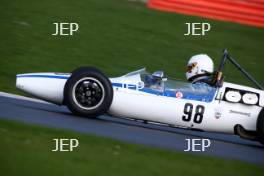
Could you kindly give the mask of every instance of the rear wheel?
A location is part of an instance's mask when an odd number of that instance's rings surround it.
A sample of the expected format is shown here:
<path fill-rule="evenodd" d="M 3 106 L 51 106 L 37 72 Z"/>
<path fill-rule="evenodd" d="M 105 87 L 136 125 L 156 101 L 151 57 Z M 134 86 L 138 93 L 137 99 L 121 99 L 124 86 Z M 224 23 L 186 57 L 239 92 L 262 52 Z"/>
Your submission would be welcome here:
<path fill-rule="evenodd" d="M 257 124 L 257 138 L 260 143 L 264 145 L 264 109 L 262 109 L 258 117 Z"/>
<path fill-rule="evenodd" d="M 112 102 L 113 96 L 113 92 L 112 85 L 110 81 L 102 72 L 95 68 L 91 67 L 82 67 L 73 71 L 71 77 L 67 81 L 65 85 L 64 92 L 64 101 L 67 106 L 74 114 L 91 118 L 96 117 L 103 114 L 107 112 Z"/>

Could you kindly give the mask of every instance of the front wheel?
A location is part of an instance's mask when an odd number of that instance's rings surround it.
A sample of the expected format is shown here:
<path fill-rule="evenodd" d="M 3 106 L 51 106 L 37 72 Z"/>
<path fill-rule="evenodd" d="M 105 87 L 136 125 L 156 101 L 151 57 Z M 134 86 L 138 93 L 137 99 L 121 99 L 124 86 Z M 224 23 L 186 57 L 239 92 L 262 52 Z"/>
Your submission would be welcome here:
<path fill-rule="evenodd" d="M 260 143 L 264 145 L 264 109 L 262 109 L 258 117 L 257 124 L 257 138 Z"/>
<path fill-rule="evenodd" d="M 67 81 L 65 85 L 64 92 L 64 101 L 68 108 L 75 114 L 81 116 L 90 117 L 88 118 L 96 117 L 103 114 L 107 112 L 112 102 L 113 96 L 113 92 L 112 85 L 110 81 L 102 72 L 95 68 L 91 67 L 82 67 L 73 71 L 71 77 Z"/>

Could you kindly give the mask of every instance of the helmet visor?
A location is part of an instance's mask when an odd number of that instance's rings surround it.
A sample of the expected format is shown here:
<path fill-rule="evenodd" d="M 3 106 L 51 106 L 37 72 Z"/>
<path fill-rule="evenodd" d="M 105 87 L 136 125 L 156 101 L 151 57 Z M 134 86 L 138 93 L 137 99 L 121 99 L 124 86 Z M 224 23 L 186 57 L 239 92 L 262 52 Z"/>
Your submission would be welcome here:
<path fill-rule="evenodd" d="M 187 65 L 187 72 L 190 73 L 191 73 L 191 72 L 193 69 L 194 68 L 197 66 L 197 62 L 193 62 L 195 63 L 189 63 L 191 64 Z"/>

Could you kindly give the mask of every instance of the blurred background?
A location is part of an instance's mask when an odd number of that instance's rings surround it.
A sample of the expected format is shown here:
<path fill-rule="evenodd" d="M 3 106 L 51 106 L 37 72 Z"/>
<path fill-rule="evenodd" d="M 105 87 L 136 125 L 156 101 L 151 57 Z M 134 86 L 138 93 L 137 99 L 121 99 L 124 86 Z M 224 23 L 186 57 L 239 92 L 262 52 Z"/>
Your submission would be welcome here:
<path fill-rule="evenodd" d="M 187 4 L 179 4 L 178 0 L 151 0 L 147 3 L 141 0 L 80 0 L 76 2 L 71 0 L 41 1 L 28 0 L 20 1 L 16 0 L 12 1 L 2 0 L 0 8 L 1 18 L 0 39 L 1 37 L 0 50 L 1 55 L 0 62 L 0 91 L 15 92 L 15 75 L 19 73 L 38 72 L 70 72 L 80 66 L 93 66 L 98 67 L 110 76 L 118 76 L 134 70 L 146 67 L 151 71 L 164 69 L 168 76 L 185 80 L 186 63 L 191 56 L 200 53 L 206 53 L 212 57 L 217 67 L 223 49 L 227 48 L 231 55 L 254 76 L 262 83 L 264 82 L 262 71 L 263 64 L 264 28 L 224 21 L 217 21 L 203 17 L 190 16 L 177 12 L 177 8 L 169 9 L 169 13 L 163 11 L 164 6 L 157 4 L 161 2 L 173 7 L 187 6 L 187 12 L 197 14 L 189 8 L 191 1 Z M 211 24 L 211 30 L 204 36 L 185 36 L 187 29 L 186 22 L 207 22 Z M 73 36 L 53 36 L 56 22 L 74 22 L 79 24 L 79 29 Z M 243 77 L 230 65 L 225 69 L 226 80 L 243 84 L 247 84 Z M 201 9 L 208 9 L 198 4 L 194 7 Z"/>
<path fill-rule="evenodd" d="M 212 57 L 217 67 L 222 55 L 222 50 L 226 47 L 232 56 L 262 84 L 264 83 L 263 71 L 264 63 L 264 55 L 263 0 L 187 0 L 80 0 L 76 1 L 68 0 L 0 0 L 0 92 L 6 92 L 20 94 L 15 88 L 15 82 L 16 74 L 35 72 L 70 72 L 80 66 L 92 66 L 97 67 L 111 77 L 119 76 L 138 69 L 145 67 L 150 71 L 163 70 L 170 77 L 185 80 L 186 64 L 190 57 L 196 54 L 205 53 Z M 0 175 L 111 175 L 115 176 L 120 175 L 196 175 L 263 175 L 263 167 L 243 162 L 199 156 L 130 144 L 118 141 L 66 131 L 22 124 L 0 120 Z M 52 138 L 79 138 L 81 147 L 77 152 L 61 153 L 51 152 Z M 185 36 L 187 29 L 186 23 L 210 23 L 212 29 L 203 36 Z M 80 29 L 71 36 L 54 36 L 55 28 L 54 23 L 78 23 Z M 225 69 L 226 81 L 249 85 L 251 84 L 230 64 Z"/>

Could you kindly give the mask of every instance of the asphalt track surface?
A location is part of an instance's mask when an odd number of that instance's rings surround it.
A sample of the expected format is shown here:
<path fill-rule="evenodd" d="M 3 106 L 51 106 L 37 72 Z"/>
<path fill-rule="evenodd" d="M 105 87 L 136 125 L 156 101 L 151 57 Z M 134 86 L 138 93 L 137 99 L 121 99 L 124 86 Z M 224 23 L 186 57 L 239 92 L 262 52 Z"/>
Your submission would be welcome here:
<path fill-rule="evenodd" d="M 35 124 L 54 128 L 67 129 L 87 134 L 90 134 L 107 137 L 128 142 L 140 144 L 184 152 L 187 147 L 187 143 L 186 139 L 210 139 L 212 145 L 203 152 L 190 152 L 199 155 L 206 155 L 235 160 L 240 160 L 257 164 L 264 165 L 264 147 L 257 142 L 245 140 L 233 135 L 228 135 L 215 133 L 201 132 L 175 128 L 153 124 L 145 124 L 141 122 L 134 121 L 107 116 L 101 116 L 96 119 L 89 119 L 72 115 L 67 108 L 63 106 L 59 106 L 32 99 L 10 95 L 11 94 L 0 93 L 0 118 L 24 122 L 31 124 Z M 198 146 L 199 150 L 202 147 Z"/>

